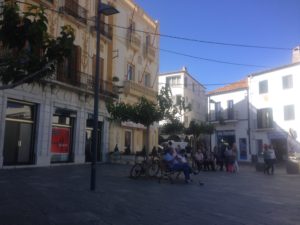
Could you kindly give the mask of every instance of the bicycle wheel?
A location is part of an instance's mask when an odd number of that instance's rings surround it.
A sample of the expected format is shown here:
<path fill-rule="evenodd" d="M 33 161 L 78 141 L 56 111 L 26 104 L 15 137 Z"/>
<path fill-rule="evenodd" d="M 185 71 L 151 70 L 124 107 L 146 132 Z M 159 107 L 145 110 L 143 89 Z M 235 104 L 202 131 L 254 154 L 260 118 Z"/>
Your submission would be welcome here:
<path fill-rule="evenodd" d="M 153 160 L 149 166 L 149 170 L 148 172 L 150 177 L 154 177 L 157 176 L 157 175 L 159 171 L 159 161 L 155 160 L 154 162 Z"/>
<path fill-rule="evenodd" d="M 143 169 L 141 164 L 137 163 L 139 164 L 132 165 L 134 166 L 132 167 L 130 173 L 130 177 L 135 179 L 139 177 L 140 175 L 141 177 L 142 171 Z"/>

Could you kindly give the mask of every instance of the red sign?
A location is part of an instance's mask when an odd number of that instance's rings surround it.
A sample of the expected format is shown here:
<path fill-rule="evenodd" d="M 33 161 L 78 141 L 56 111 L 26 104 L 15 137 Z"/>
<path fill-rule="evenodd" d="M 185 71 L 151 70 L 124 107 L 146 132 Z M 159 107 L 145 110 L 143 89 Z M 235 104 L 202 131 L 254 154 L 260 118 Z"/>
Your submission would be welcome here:
<path fill-rule="evenodd" d="M 51 152 L 53 153 L 69 153 L 70 149 L 70 128 L 53 127 L 52 129 L 52 133 Z"/>

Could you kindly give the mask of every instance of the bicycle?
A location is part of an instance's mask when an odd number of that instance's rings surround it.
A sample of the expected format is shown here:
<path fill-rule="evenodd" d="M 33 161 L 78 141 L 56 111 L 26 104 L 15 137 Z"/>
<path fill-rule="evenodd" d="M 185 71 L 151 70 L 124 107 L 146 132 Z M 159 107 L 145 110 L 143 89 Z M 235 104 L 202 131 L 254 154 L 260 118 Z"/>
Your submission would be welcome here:
<path fill-rule="evenodd" d="M 136 179 L 140 177 L 140 176 L 144 176 L 155 177 L 159 172 L 159 165 L 160 159 L 159 161 L 159 156 L 154 154 L 150 154 L 151 158 L 147 160 L 146 154 L 143 150 L 142 152 L 137 152 L 135 156 L 135 163 L 132 167 L 130 171 L 130 177 L 134 179 Z M 143 157 L 143 159 L 140 163 L 138 160 L 139 157 Z"/>

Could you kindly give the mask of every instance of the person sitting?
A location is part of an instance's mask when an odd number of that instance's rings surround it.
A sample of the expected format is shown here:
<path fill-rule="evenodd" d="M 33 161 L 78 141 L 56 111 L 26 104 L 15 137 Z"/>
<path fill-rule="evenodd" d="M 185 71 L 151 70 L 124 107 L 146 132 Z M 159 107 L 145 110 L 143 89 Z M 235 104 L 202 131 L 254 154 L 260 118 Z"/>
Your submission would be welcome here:
<path fill-rule="evenodd" d="M 179 158 L 176 152 L 172 147 L 172 143 L 170 144 L 169 142 L 169 147 L 165 154 L 164 153 L 163 159 L 167 164 L 170 169 L 176 171 L 183 171 L 185 178 L 185 182 L 188 183 L 192 182 L 192 180 L 190 178 L 191 169 L 187 162 L 182 162 L 180 158 L 180 156 Z"/>

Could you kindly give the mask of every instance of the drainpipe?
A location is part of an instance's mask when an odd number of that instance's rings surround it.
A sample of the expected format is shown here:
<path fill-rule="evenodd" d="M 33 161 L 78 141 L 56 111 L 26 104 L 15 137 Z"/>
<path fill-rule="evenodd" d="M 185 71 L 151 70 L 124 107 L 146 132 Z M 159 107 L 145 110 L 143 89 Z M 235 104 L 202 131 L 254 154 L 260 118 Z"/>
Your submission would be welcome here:
<path fill-rule="evenodd" d="M 247 89 L 247 105 L 248 113 L 247 111 L 248 116 L 247 114 L 248 120 L 248 130 L 247 128 L 248 137 L 249 153 L 251 156 L 252 157 L 251 141 L 251 135 L 250 120 L 250 105 L 249 98 L 250 100 L 249 93 L 249 86 Z"/>

